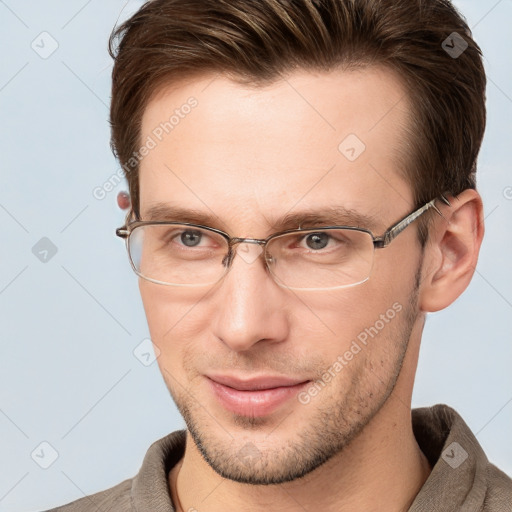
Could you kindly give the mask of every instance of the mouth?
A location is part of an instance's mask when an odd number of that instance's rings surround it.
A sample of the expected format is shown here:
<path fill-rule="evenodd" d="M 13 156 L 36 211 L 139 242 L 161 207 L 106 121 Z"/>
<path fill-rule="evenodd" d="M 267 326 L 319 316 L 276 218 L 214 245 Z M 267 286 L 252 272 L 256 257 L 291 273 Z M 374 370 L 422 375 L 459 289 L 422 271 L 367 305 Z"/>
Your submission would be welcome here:
<path fill-rule="evenodd" d="M 229 376 L 206 376 L 210 389 L 216 400 L 222 407 L 231 412 L 242 416 L 259 417 L 267 415 L 276 410 L 295 397 L 311 380 L 293 379 L 280 376 L 264 376 L 246 379 L 240 379 Z"/>

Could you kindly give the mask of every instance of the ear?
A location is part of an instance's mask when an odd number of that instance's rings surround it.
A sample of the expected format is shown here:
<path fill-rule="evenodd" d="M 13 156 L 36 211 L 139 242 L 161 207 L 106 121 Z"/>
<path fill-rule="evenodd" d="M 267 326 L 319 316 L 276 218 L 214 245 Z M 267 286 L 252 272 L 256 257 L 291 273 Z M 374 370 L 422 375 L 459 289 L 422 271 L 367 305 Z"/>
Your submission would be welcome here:
<path fill-rule="evenodd" d="M 480 195 L 474 189 L 467 189 L 456 197 L 446 196 L 451 206 L 435 202 L 442 216 L 436 214 L 429 231 L 429 239 L 425 247 L 422 281 L 420 289 L 419 304 L 421 310 L 425 312 L 433 312 L 445 308 L 457 299 L 468 286 L 474 273 L 484 232 L 483 204 Z"/>
<path fill-rule="evenodd" d="M 120 209 L 125 210 L 126 210 L 131 207 L 131 201 L 129 193 L 125 191 L 122 191 L 118 193 L 117 198 L 117 202 Z"/>

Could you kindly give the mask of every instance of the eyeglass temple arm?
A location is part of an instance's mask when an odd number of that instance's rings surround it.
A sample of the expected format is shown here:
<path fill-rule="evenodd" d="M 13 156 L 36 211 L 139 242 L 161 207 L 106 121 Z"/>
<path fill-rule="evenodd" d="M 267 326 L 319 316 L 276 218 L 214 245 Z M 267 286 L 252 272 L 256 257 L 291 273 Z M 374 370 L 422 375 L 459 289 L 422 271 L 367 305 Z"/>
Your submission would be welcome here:
<path fill-rule="evenodd" d="M 419 217 L 432 207 L 441 217 L 445 218 L 435 204 L 436 198 L 435 198 L 397 223 L 389 228 L 382 236 L 375 239 L 374 244 L 376 248 L 383 248 L 390 244 L 392 240 L 398 236 L 401 232 Z M 451 203 L 441 194 L 438 199 L 442 201 L 445 205 L 451 206 Z"/>

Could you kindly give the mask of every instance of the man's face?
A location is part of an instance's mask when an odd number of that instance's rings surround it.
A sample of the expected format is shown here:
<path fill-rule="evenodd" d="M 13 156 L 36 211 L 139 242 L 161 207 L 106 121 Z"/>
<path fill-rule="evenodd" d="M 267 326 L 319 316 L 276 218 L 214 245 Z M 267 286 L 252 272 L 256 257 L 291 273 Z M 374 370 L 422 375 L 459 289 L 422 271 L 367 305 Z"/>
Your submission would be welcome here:
<path fill-rule="evenodd" d="M 355 287 L 320 291 L 292 290 L 279 286 L 265 268 L 264 259 L 243 257 L 249 246 L 241 245 L 228 274 L 218 284 L 201 287 L 162 286 L 141 279 L 140 287 L 152 339 L 161 352 L 158 362 L 167 385 L 199 450 L 213 469 L 224 477 L 248 483 L 280 483 L 305 475 L 339 452 L 365 427 L 386 402 L 398 378 L 417 311 L 417 273 L 422 259 L 415 226 L 408 228 L 387 249 L 376 251 L 370 280 Z M 142 118 L 142 142 L 177 110 L 179 120 L 142 161 L 140 177 L 140 208 L 142 220 L 147 220 L 149 209 L 161 205 L 192 209 L 214 217 L 214 226 L 236 237 L 265 238 L 274 232 L 285 214 L 340 206 L 373 219 L 366 227 L 377 235 L 413 209 L 412 190 L 399 175 L 399 144 L 403 142 L 408 108 L 403 87 L 393 74 L 383 69 L 374 68 L 357 71 L 339 71 L 316 75 L 300 71 L 261 89 L 240 86 L 222 77 L 207 76 L 172 86 L 151 100 Z M 252 378 L 285 377 L 298 386 L 269 391 L 234 390 L 211 381 L 235 378 L 239 389 Z M 192 96 L 198 104 L 193 108 L 182 108 Z M 344 224 L 355 225 L 349 217 Z"/>

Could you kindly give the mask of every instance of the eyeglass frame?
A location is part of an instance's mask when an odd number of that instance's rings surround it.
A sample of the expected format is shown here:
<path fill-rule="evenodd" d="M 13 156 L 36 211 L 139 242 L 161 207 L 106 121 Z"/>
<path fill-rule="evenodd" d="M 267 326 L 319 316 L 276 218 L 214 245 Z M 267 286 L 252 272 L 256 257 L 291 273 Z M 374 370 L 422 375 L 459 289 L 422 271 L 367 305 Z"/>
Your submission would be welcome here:
<path fill-rule="evenodd" d="M 127 250 L 131 266 L 137 275 L 153 283 L 171 286 L 194 286 L 192 285 L 166 283 L 146 277 L 136 270 L 129 249 L 129 238 L 131 234 L 137 227 L 149 225 L 179 225 L 199 228 L 214 232 L 222 236 L 228 242 L 228 253 L 221 263 L 226 266 L 226 270 L 219 280 L 226 275 L 236 254 L 232 249 L 238 243 L 251 243 L 260 245 L 266 257 L 266 245 L 273 239 L 291 233 L 299 233 L 303 231 L 318 231 L 328 229 L 344 229 L 363 232 L 370 235 L 375 249 L 387 248 L 395 238 L 417 219 L 431 208 L 435 210 L 440 216 L 444 217 L 435 204 L 436 198 L 448 206 L 452 205 L 443 194 L 431 200 L 393 224 L 380 236 L 375 236 L 371 230 L 362 227 L 335 225 L 290 229 L 274 233 L 263 239 L 232 237 L 227 233 L 219 229 L 204 225 L 185 222 L 171 221 L 150 221 L 136 220 L 116 229 L 116 235 L 125 240 Z M 271 258 L 264 257 L 267 270 Z M 344 285 L 340 287 L 355 286 L 359 282 L 352 285 Z M 225 263 L 227 256 L 227 266 Z"/>

